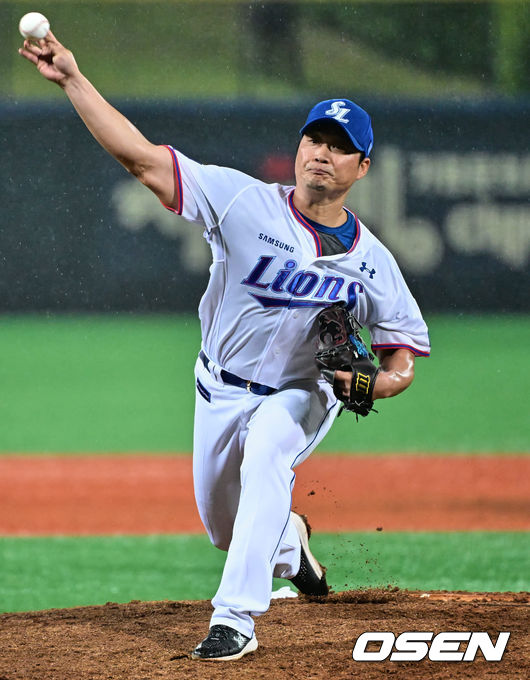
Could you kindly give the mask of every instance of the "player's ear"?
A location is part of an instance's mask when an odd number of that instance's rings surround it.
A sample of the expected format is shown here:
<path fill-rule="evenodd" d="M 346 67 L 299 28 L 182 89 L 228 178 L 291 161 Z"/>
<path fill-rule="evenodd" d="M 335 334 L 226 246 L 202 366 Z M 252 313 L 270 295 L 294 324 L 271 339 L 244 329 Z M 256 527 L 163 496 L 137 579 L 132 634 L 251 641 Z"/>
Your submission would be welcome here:
<path fill-rule="evenodd" d="M 360 162 L 358 171 L 357 180 L 362 179 L 367 173 L 369 169 L 370 165 L 370 158 L 365 158 Z"/>

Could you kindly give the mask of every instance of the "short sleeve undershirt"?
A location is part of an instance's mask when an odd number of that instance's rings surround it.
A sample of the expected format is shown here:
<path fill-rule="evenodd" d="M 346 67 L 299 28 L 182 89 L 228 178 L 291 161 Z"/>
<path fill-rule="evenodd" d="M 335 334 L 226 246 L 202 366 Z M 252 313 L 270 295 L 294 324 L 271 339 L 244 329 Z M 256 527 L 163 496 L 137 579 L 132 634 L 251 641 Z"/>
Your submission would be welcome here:
<path fill-rule="evenodd" d="M 355 239 L 357 229 L 356 220 L 351 212 L 347 211 L 347 219 L 345 223 L 338 227 L 328 227 L 312 220 L 305 215 L 303 217 L 313 228 L 319 232 L 322 248 L 322 255 L 327 256 L 348 252 L 351 248 Z"/>

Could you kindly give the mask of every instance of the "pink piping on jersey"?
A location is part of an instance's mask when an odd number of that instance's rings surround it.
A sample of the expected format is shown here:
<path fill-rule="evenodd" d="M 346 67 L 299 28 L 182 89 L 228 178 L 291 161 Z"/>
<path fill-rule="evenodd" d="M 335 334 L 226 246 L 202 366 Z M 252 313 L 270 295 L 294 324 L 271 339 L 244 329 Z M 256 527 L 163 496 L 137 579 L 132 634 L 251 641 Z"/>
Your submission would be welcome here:
<path fill-rule="evenodd" d="M 409 345 L 403 344 L 372 344 L 372 350 L 383 349 L 397 349 L 401 348 L 406 349 L 412 352 L 417 356 L 421 356 L 426 357 L 430 356 L 430 352 L 426 352 L 415 348 Z"/>
<path fill-rule="evenodd" d="M 320 238 L 317 231 L 303 218 L 302 214 L 298 211 L 294 205 L 293 201 L 294 189 L 290 194 L 288 198 L 289 206 L 296 220 L 305 228 L 311 233 L 315 242 L 317 257 L 319 257 L 322 255 L 322 251 Z"/>
<path fill-rule="evenodd" d="M 351 253 L 355 248 L 360 238 L 360 224 L 358 219 L 356 215 L 351 211 L 346 208 L 343 208 L 348 212 L 354 217 L 356 225 L 356 235 L 354 239 L 353 243 L 350 249 L 347 254 Z"/>
<path fill-rule="evenodd" d="M 302 224 L 312 235 L 315 241 L 317 254 L 319 258 L 322 254 L 322 248 L 319 234 L 304 218 L 302 214 L 298 211 L 294 205 L 293 201 L 294 189 L 290 194 L 288 199 L 290 208 L 298 222 Z M 351 247 L 347 252 L 347 254 L 351 253 L 355 248 L 360 238 L 360 224 L 356 215 L 351 211 L 346 208 L 344 209 L 354 217 L 356 225 L 356 235 Z"/>
<path fill-rule="evenodd" d="M 180 215 L 182 214 L 183 206 L 183 200 L 182 181 L 180 168 L 176 154 L 175 150 L 171 146 L 167 145 L 161 145 L 169 150 L 172 156 L 173 163 L 175 175 L 177 182 L 177 192 L 178 194 L 177 199 L 178 201 L 176 209 L 167 205 L 161 201 L 162 205 L 169 210 L 176 213 Z"/>

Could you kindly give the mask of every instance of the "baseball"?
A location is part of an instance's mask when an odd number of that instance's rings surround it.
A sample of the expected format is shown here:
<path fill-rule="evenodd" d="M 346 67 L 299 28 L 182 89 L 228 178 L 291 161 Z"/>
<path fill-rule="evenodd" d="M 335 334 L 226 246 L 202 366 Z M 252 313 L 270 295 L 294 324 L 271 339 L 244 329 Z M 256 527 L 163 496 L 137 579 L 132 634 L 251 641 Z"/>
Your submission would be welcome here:
<path fill-rule="evenodd" d="M 46 36 L 50 28 L 49 22 L 43 14 L 36 12 L 29 12 L 22 17 L 19 23 L 19 31 L 24 38 L 42 39 Z"/>

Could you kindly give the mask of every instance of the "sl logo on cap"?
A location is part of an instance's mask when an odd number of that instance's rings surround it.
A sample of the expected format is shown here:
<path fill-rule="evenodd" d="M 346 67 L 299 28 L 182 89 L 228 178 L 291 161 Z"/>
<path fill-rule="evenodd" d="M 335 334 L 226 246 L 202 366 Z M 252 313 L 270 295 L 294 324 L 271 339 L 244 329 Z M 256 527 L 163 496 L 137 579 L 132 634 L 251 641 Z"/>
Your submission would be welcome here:
<path fill-rule="evenodd" d="M 347 123 L 350 121 L 344 117 L 351 109 L 345 107 L 345 101 L 336 101 L 332 103 L 331 108 L 325 111 L 325 114 L 331 116 L 336 120 L 343 123 Z"/>

